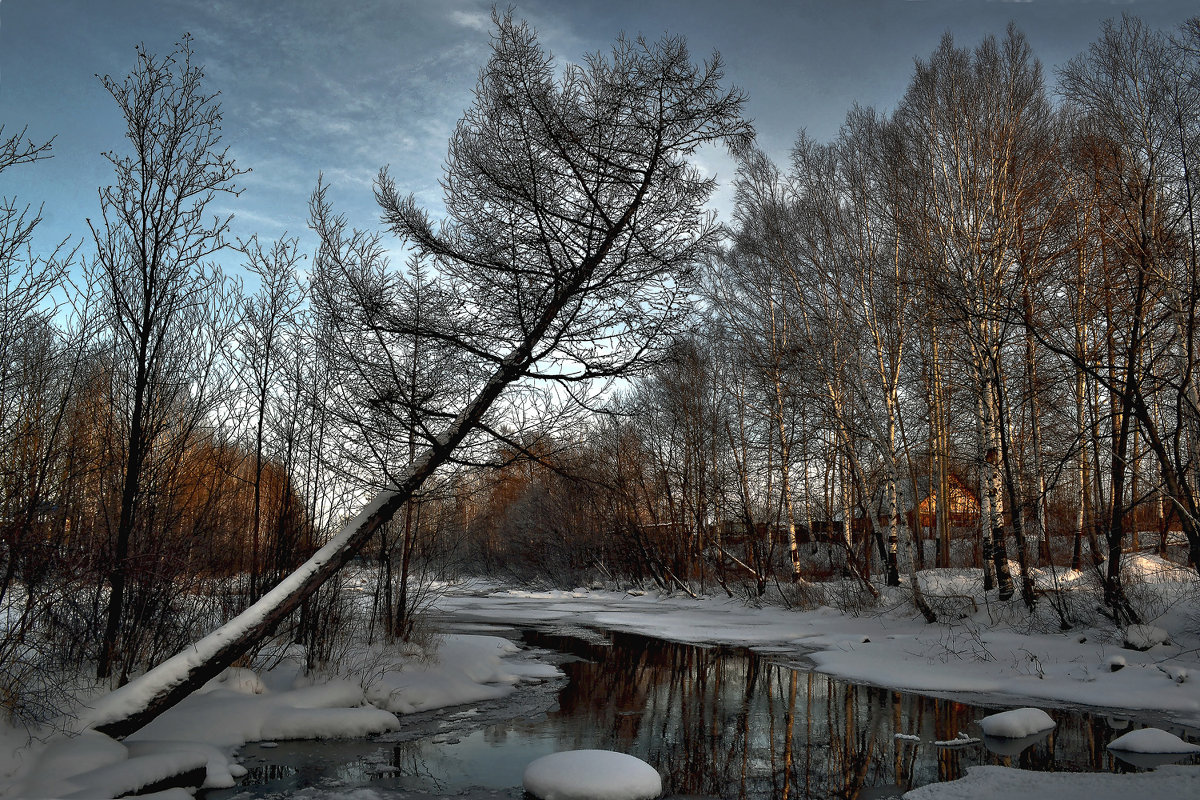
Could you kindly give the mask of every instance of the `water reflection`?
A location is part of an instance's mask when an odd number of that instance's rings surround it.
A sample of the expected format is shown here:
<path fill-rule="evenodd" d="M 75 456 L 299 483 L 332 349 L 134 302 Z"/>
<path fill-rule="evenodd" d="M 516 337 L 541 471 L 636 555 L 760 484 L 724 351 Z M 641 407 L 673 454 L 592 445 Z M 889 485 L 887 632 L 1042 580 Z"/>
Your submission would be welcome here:
<path fill-rule="evenodd" d="M 631 753 L 649 762 L 661 773 L 667 796 L 788 800 L 803 798 L 892 798 L 917 785 L 960 778 L 971 765 L 999 764 L 1035 770 L 1126 772 L 1133 769 L 1106 750 L 1107 743 L 1131 728 L 1129 720 L 1048 708 L 1058 728 L 1025 740 L 957 740 L 982 736 L 976 721 L 1001 709 L 853 684 L 787 666 L 743 650 L 679 645 L 627 634 L 581 639 L 531 630 L 522 635 L 528 644 L 574 655 L 563 667 L 569 679 L 558 695 L 555 711 L 535 704 L 527 717 L 471 730 L 447 728 L 444 733 L 406 742 L 281 743 L 279 749 L 259 752 L 248 746 L 245 755 L 287 768 L 272 773 L 264 766 L 249 776 L 267 780 L 241 794 L 262 797 L 317 784 L 369 785 L 377 791 L 460 793 L 479 786 L 519 798 L 523 767 L 543 754 L 570 749 L 599 748 Z M 1200 731 L 1172 731 L 1195 740 Z"/>
<path fill-rule="evenodd" d="M 955 739 L 980 736 L 976 721 L 999 709 L 857 685 L 778 664 L 745 651 L 677 645 L 625 634 L 614 634 L 608 648 L 533 631 L 525 636 L 530 644 L 574 653 L 585 659 L 564 665 L 571 680 L 560 696 L 560 710 L 526 730 L 519 721 L 506 728 L 521 733 L 557 728 L 557 749 L 601 747 L 635 754 L 659 768 L 669 792 L 737 798 L 861 797 L 865 788 L 893 789 L 897 794 L 919 785 L 961 777 L 970 765 L 1001 764 L 1034 770 L 1123 771 L 1126 767 L 1104 749 L 1123 722 L 1098 715 L 1050 710 L 1059 726 L 1053 731 L 1023 740 L 937 746 Z"/>

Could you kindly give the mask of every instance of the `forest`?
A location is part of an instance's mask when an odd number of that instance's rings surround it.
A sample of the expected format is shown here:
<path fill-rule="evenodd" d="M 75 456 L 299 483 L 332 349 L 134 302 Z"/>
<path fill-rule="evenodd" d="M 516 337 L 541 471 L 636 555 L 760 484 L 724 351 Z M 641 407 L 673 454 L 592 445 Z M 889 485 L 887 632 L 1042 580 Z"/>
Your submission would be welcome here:
<path fill-rule="evenodd" d="M 949 35 L 914 67 L 906 92 L 889 111 L 853 106 L 831 142 L 800 135 L 782 163 L 757 148 L 740 90 L 724 88 L 720 56 L 695 64 L 681 38 L 619 40 L 609 55 L 557 68 L 525 24 L 496 15 L 492 57 L 449 144 L 445 219 L 431 217 L 385 168 L 375 179 L 381 229 L 352 228 L 317 178 L 306 221 L 319 246 L 305 253 L 298 238 L 236 240 L 215 207 L 236 196 L 247 168 L 230 157 L 219 99 L 188 36 L 166 55 L 140 46 L 128 75 L 100 79 L 127 127 L 79 240 L 48 246 L 36 234 L 44 210 L 5 195 L 0 214 L 0 705 L 11 720 L 38 724 L 66 712 L 80 684 L 116 688 L 247 610 L 313 556 L 320 566 L 206 677 L 282 637 L 305 646 L 310 666 L 336 661 L 348 633 L 401 642 L 421 634 L 420 613 L 443 582 L 479 575 L 525 587 L 625 586 L 807 608 L 825 604 L 869 611 L 885 587 L 899 587 L 928 623 L 948 612 L 923 594 L 917 572 L 982 569 L 983 590 L 1069 630 L 1081 621 L 1052 576 L 1084 571 L 1103 614 L 1120 626 L 1145 622 L 1146 610 L 1123 580 L 1122 557 L 1143 552 L 1200 570 L 1200 17 L 1163 32 L 1130 15 L 1106 23 L 1089 49 L 1048 77 L 1019 29 L 963 46 Z M 690 160 L 704 146 L 726 146 L 737 158 L 735 214 L 722 221 L 705 204 L 715 185 Z M 0 131 L 0 172 L 37 169 L 54 145 L 12 127 Z M 369 575 L 370 619 L 349 613 L 346 576 Z"/>

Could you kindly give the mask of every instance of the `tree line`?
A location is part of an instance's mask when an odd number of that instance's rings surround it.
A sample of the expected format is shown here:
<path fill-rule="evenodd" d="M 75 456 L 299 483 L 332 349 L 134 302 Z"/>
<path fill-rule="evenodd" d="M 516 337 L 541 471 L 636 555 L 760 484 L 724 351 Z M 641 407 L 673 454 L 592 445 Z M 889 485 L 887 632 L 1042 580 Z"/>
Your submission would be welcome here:
<path fill-rule="evenodd" d="M 84 243 L 34 250 L 39 211 L 7 198 L 0 215 L 3 288 L 0 391 L 0 600 L 8 614 L 6 707 L 52 704 L 56 675 L 93 663 L 98 680 L 120 683 L 230 618 L 236 632 L 134 716 L 102 723 L 121 736 L 285 627 L 314 663 L 333 654 L 332 629 L 349 618 L 334 575 L 353 558 L 372 565 L 370 635 L 408 638 L 431 575 L 490 572 L 526 581 L 644 581 L 691 593 L 710 584 L 757 597 L 773 587 L 800 603 L 818 578 L 843 576 L 869 596 L 906 581 L 916 606 L 932 621 L 914 571 L 929 567 L 982 566 L 986 590 L 1037 604 L 1036 568 L 1099 567 L 1106 607 L 1119 622 L 1139 618 L 1121 583 L 1120 554 L 1145 544 L 1196 564 L 1200 546 L 1196 499 L 1200 401 L 1192 375 L 1199 294 L 1194 199 L 1200 90 L 1200 20 L 1160 33 L 1129 16 L 1106 24 L 1092 47 L 1059 71 L 1055 97 L 1019 31 L 963 49 L 948 34 L 930 58 L 918 60 L 908 90 L 891 114 L 855 107 L 831 143 L 800 136 L 786 166 L 755 150 L 740 91 L 723 89 L 720 57 L 694 65 L 681 38 L 627 40 L 560 73 L 527 25 L 497 14 L 492 55 L 452 140 L 445 175 L 447 219 L 437 223 L 382 170 L 374 183 L 384 228 L 410 248 L 406 264 L 389 263 L 383 233 L 351 228 L 317 182 L 306 221 L 319 243 L 308 255 L 296 239 L 234 241 L 215 201 L 237 195 L 243 172 L 221 141 L 221 111 L 186 38 L 165 58 L 140 48 L 129 76 L 102 79 L 128 126 Z M 722 227 L 703 207 L 714 184 L 688 161 L 700 145 L 722 142 L 738 156 L 735 217 Z M 0 169 L 35 169 L 52 144 L 0 132 Z M 221 273 L 213 255 L 238 251 L 246 284 Z"/>
<path fill-rule="evenodd" d="M 917 60 L 908 89 L 890 114 L 855 106 L 832 142 L 817 142 L 801 132 L 785 165 L 756 150 L 743 154 L 736 180 L 736 206 L 725 244 L 705 261 L 692 328 L 648 374 L 633 380 L 600 418 L 559 445 L 577 450 L 556 463 L 588 478 L 567 487 L 553 470 L 521 477 L 502 513 L 508 534 L 491 539 L 511 559 L 504 541 L 522 535 L 556 556 L 548 575 L 568 564 L 641 576 L 677 590 L 695 581 L 746 586 L 760 595 L 772 584 L 845 574 L 874 595 L 874 575 L 893 586 L 918 567 L 982 567 L 985 590 L 1035 606 L 1046 588 L 1034 585 L 1039 570 L 1094 569 L 1109 613 L 1122 624 L 1140 619 L 1122 584 L 1121 554 L 1143 549 L 1193 565 L 1200 563 L 1196 491 L 1200 465 L 1200 401 L 1196 381 L 1198 279 L 1197 197 L 1200 139 L 1200 19 L 1165 33 L 1128 16 L 1105 23 L 1096 42 L 1057 71 L 1054 94 L 1025 38 L 1016 28 L 963 48 L 948 33 L 930 57 Z M 909 580 L 917 606 L 932 619 L 915 580 Z M 589 530 L 588 550 L 571 544 Z"/>
<path fill-rule="evenodd" d="M 161 57 L 140 46 L 130 75 L 101 80 L 125 119 L 125 148 L 103 154 L 112 166 L 112 184 L 98 188 L 98 213 L 87 220 L 88 237 L 44 251 L 34 242 L 42 211 L 6 196 L 0 214 L 0 603 L 7 618 L 0 659 L 4 663 L 3 706 L 20 718 L 52 716 L 85 663 L 99 680 L 122 683 L 245 608 L 314 552 L 364 487 L 358 454 L 343 446 L 332 397 L 332 352 L 321 337 L 321 300 L 300 273 L 307 261 L 296 239 L 234 241 L 229 232 L 232 217 L 213 214 L 218 198 L 237 196 L 241 174 L 221 139 L 222 111 L 186 36 L 172 53 Z M 390 566 L 375 599 L 372 631 L 407 638 L 415 600 L 391 589 L 426 568 L 413 560 L 444 521 L 441 509 L 431 500 L 401 541 L 391 527 L 381 532 L 371 556 Z M 306 605 L 293 636 L 307 645 L 314 663 L 329 655 L 339 600 L 334 590 Z M 0 170 L 28 169 L 53 155 L 51 142 L 0 130 Z M 241 258 L 240 277 L 225 275 L 214 263 L 219 251 L 234 252 Z"/>

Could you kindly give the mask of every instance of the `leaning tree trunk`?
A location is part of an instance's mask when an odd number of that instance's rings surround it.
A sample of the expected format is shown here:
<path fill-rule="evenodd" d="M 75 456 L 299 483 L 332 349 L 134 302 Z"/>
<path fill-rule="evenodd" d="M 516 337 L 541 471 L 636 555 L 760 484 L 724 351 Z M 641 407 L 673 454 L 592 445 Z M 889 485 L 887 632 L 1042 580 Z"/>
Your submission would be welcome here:
<path fill-rule="evenodd" d="M 531 351 L 536 341 L 533 337 L 507 356 L 472 401 L 419 459 L 388 488 L 382 491 L 307 562 L 237 616 L 190 647 L 100 700 L 83 721 L 98 731 L 118 739 L 135 732 L 228 667 L 255 644 L 266 637 L 324 583 L 346 564 L 449 457 L 462 440 L 479 425 L 488 409 L 508 385 L 520 378 L 529 367 Z"/>
<path fill-rule="evenodd" d="M 81 721 L 112 738 L 122 738 L 136 731 L 213 678 L 267 636 L 321 586 L 344 566 L 450 456 L 459 444 L 480 425 L 489 408 L 509 386 L 527 374 L 533 362 L 535 349 L 608 253 L 618 232 L 626 227 L 636 208 L 636 202 L 616 223 L 608 239 L 552 297 L 521 341 L 500 361 L 487 382 L 444 431 L 433 440 L 430 447 L 311 558 L 243 612 L 180 653 L 103 698 Z"/>

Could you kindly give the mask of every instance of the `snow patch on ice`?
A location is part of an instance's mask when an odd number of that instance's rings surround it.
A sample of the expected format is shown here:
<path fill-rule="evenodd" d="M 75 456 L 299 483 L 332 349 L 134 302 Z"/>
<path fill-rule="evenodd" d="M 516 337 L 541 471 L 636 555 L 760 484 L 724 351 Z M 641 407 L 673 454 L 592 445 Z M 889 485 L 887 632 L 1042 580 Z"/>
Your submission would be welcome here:
<path fill-rule="evenodd" d="M 1051 730 L 1056 727 L 1056 723 L 1045 711 L 1035 708 L 1020 708 L 988 716 L 978 722 L 985 734 L 992 737 L 1013 739 L 1020 738 Z"/>
<path fill-rule="evenodd" d="M 943 748 L 955 748 L 978 744 L 982 741 L 978 738 L 969 736 L 964 732 L 959 732 L 954 739 L 942 740 L 938 740 L 934 742 L 935 746 Z"/>
<path fill-rule="evenodd" d="M 436 660 L 405 664 L 403 669 L 386 672 L 367 689 L 367 699 L 374 704 L 389 711 L 403 714 L 500 698 L 510 694 L 516 685 L 524 681 L 541 680 L 560 676 L 562 672 L 552 665 L 520 658 L 521 649 L 508 639 L 492 636 L 460 634 L 445 638 L 438 650 Z"/>
<path fill-rule="evenodd" d="M 1113 751 L 1149 754 L 1159 754 L 1196 753 L 1200 752 L 1200 745 L 1190 743 L 1166 731 L 1155 728 L 1144 728 L 1123 735 L 1108 744 L 1108 749 Z"/>
<path fill-rule="evenodd" d="M 662 793 L 661 777 L 651 765 L 631 755 L 601 750 L 577 750 L 554 753 L 531 762 L 524 772 L 523 783 L 526 790 L 542 800 L 651 800 Z"/>
<path fill-rule="evenodd" d="M 395 729 L 400 724 L 394 715 L 384 710 L 363 705 L 364 695 L 361 686 L 342 680 L 334 680 L 329 683 L 282 692 L 250 695 L 221 688 L 191 696 L 129 737 L 128 741 L 199 741 L 221 747 L 238 747 L 248 742 L 264 740 L 360 737 Z"/>

